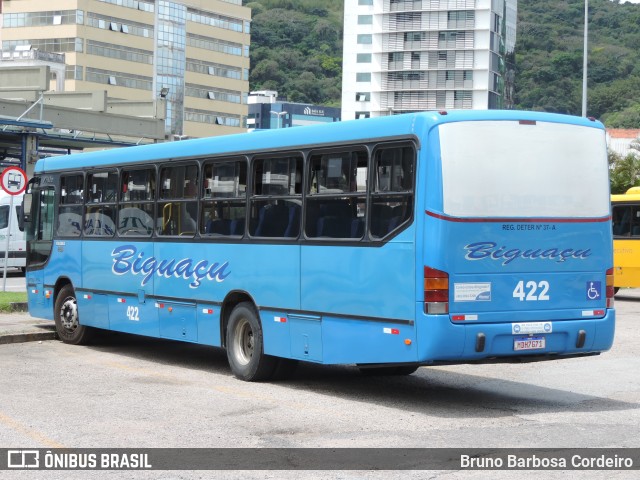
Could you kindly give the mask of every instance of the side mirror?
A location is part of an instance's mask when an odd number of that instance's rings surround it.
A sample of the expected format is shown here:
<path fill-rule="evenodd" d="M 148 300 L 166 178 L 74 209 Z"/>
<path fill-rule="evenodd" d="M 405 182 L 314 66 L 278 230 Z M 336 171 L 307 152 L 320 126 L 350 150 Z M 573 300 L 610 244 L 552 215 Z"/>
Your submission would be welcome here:
<path fill-rule="evenodd" d="M 23 200 L 21 208 L 21 213 L 18 220 L 19 222 L 19 226 L 20 230 L 24 230 L 24 224 L 30 222 L 31 218 L 31 214 L 32 202 L 33 198 L 31 193 L 27 193 L 23 195 Z"/>

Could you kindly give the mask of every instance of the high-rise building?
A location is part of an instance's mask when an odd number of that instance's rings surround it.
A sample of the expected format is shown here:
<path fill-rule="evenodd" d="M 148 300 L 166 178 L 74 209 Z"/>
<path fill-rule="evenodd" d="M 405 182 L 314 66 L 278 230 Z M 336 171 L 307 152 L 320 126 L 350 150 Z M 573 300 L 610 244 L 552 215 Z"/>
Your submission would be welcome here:
<path fill-rule="evenodd" d="M 344 120 L 373 117 L 424 110 L 510 108 L 513 103 L 513 55 L 516 31 L 517 0 L 345 0 L 342 103 L 342 116 Z"/>
<path fill-rule="evenodd" d="M 47 0 L 3 0 L 2 5 L 2 55 L 27 49 L 65 54 L 64 91 L 107 90 L 109 97 L 127 100 L 149 100 L 162 96 L 167 98 L 166 135 L 202 137 L 246 131 L 251 11 L 238 0 L 61 0 L 54 2 Z"/>

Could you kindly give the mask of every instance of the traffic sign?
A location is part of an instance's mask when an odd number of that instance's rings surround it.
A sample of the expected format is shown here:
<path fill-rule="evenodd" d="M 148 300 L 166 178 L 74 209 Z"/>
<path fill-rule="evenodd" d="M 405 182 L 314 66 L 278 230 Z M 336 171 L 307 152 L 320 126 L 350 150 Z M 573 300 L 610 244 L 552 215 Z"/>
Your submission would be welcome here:
<path fill-rule="evenodd" d="M 18 195 L 24 192 L 27 186 L 27 177 L 25 171 L 18 167 L 12 166 L 5 169 L 0 176 L 0 185 L 5 192 L 11 195 Z"/>

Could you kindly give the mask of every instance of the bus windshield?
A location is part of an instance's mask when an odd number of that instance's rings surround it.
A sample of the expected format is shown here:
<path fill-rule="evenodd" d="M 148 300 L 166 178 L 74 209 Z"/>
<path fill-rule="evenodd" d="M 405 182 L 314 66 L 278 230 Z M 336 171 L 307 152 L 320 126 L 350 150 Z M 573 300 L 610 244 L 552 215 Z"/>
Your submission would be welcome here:
<path fill-rule="evenodd" d="M 448 123 L 439 126 L 441 147 L 443 187 L 443 211 L 448 215 L 462 217 L 603 217 L 608 215 L 607 202 L 609 196 L 608 173 L 606 159 L 606 146 L 603 130 L 546 122 L 485 121 Z"/>

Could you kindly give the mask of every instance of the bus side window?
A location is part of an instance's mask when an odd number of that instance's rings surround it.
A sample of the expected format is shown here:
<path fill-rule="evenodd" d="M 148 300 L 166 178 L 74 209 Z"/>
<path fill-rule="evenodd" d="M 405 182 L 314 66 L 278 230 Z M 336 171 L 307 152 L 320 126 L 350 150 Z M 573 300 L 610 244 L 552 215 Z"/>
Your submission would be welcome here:
<path fill-rule="evenodd" d="M 120 199 L 117 226 L 119 236 L 133 236 L 150 237 L 153 231 L 154 201 L 155 195 L 155 169 L 126 170 L 122 172 L 120 183 Z"/>
<path fill-rule="evenodd" d="M 631 206 L 625 205 L 619 205 L 613 207 L 612 211 L 612 215 L 613 235 L 618 236 L 629 236 L 631 233 Z"/>
<path fill-rule="evenodd" d="M 401 227 L 412 217 L 415 162 L 415 150 L 409 146 L 380 147 L 374 154 L 374 188 L 372 194 L 370 229 L 371 236 L 375 238 L 383 238 Z"/>
<path fill-rule="evenodd" d="M 116 215 L 115 205 L 118 180 L 118 172 L 114 170 L 106 172 L 94 172 L 87 175 L 86 204 L 83 226 L 85 236 L 92 237 L 98 236 L 103 237 L 109 237 L 115 235 Z"/>
<path fill-rule="evenodd" d="M 633 214 L 633 218 L 631 236 L 637 237 L 640 236 L 640 207 L 636 206 L 632 207 Z"/>
<path fill-rule="evenodd" d="M 195 235 L 197 228 L 197 198 L 198 167 L 194 164 L 187 165 L 163 166 L 160 171 L 160 201 L 158 205 L 158 214 L 157 234 L 165 236 L 176 236 L 191 237 Z"/>
<path fill-rule="evenodd" d="M 245 159 L 234 160 L 225 159 L 210 163 L 205 163 L 203 170 L 204 185 L 202 193 L 203 199 L 199 230 L 201 235 L 209 237 L 225 237 L 229 236 L 236 237 L 243 236 L 245 230 L 246 208 L 247 163 Z"/>
<path fill-rule="evenodd" d="M 307 185 L 307 193 L 305 231 L 306 237 L 330 240 L 338 238 L 345 239 L 362 239 L 364 232 L 366 205 L 366 180 L 368 168 L 368 153 L 363 149 L 358 147 L 352 150 L 333 152 L 315 152 L 310 156 L 309 165 L 310 176 Z"/>
<path fill-rule="evenodd" d="M 297 155 L 255 159 L 253 163 L 253 195 L 250 202 L 250 235 L 256 237 L 285 238 L 298 238 L 300 231 L 301 208 L 302 202 L 302 178 L 303 158 Z"/>
<path fill-rule="evenodd" d="M 83 187 L 84 179 L 82 174 L 61 176 L 60 185 L 60 197 L 58 211 L 56 234 L 62 237 L 79 237 L 82 231 L 83 217 Z"/>

